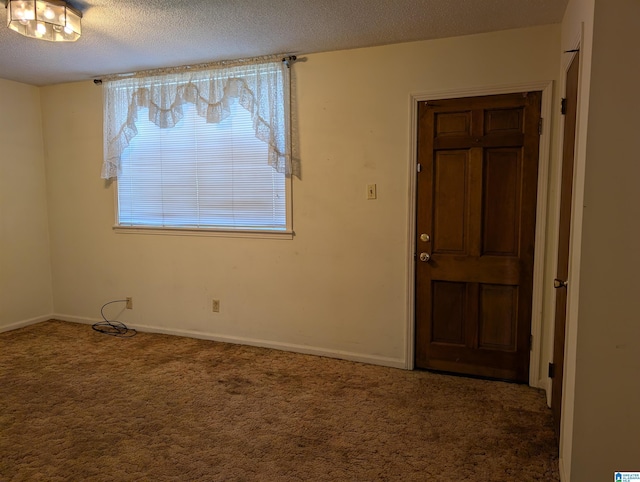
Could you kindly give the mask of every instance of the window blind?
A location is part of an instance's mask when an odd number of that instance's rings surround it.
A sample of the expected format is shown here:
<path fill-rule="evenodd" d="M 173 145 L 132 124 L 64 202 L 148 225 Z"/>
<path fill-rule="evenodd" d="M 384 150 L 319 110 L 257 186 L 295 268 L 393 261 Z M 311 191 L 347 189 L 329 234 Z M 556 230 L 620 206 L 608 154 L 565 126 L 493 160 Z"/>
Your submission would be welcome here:
<path fill-rule="evenodd" d="M 148 108 L 139 108 L 135 125 L 137 132 L 121 155 L 121 172 L 118 178 L 118 225 L 125 226 L 172 228 L 206 228 L 264 230 L 286 230 L 286 206 L 285 175 L 268 165 L 268 145 L 257 138 L 251 114 L 233 98 L 230 105 L 230 115 L 218 123 L 207 123 L 196 111 L 193 103 L 185 103 L 181 106 L 183 118 L 171 128 L 161 128 L 149 120 Z"/>

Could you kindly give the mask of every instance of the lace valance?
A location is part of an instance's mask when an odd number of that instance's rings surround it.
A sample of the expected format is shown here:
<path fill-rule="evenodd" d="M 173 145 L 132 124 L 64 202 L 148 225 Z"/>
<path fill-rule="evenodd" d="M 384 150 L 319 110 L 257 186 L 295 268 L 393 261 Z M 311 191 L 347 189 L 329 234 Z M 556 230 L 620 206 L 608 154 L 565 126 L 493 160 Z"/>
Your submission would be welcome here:
<path fill-rule="evenodd" d="M 228 65 L 223 63 L 216 67 L 199 70 L 192 70 L 160 72 L 147 76 L 136 76 L 104 82 L 104 159 L 101 178 L 107 179 L 116 178 L 120 171 L 120 158 L 132 138 L 137 135 L 136 122 L 139 108 L 148 108 L 149 120 L 161 128 L 171 128 L 182 119 L 182 106 L 186 103 L 195 104 L 198 114 L 209 123 L 219 123 L 230 115 L 230 101 L 236 97 L 240 105 L 251 113 L 256 137 L 268 144 L 268 163 L 279 172 L 289 175 L 291 171 L 291 159 L 287 144 L 288 101 L 289 81 L 288 69 L 282 61 L 256 61 Z"/>

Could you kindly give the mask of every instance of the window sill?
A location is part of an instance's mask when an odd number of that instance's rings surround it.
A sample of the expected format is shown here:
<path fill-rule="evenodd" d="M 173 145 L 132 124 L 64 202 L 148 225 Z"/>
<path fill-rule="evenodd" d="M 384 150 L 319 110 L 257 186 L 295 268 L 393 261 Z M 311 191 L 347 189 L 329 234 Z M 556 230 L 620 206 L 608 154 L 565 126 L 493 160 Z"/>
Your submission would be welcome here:
<path fill-rule="evenodd" d="M 227 229 L 229 230 L 214 228 L 178 228 L 156 227 L 128 226 L 115 225 L 113 228 L 114 232 L 122 234 L 163 235 L 186 236 L 204 236 L 221 237 L 244 238 L 279 239 L 293 239 L 295 233 L 291 230 L 276 231 L 268 230 L 255 230 Z"/>

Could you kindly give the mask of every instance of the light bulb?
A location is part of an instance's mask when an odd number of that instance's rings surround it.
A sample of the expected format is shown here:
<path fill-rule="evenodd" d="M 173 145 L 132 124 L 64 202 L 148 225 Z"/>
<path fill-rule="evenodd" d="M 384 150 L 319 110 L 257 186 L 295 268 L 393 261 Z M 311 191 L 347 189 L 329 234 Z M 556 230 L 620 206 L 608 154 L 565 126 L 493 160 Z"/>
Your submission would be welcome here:
<path fill-rule="evenodd" d="M 30 22 L 24 18 L 19 20 L 19 23 L 23 25 L 26 25 Z"/>
<path fill-rule="evenodd" d="M 45 34 L 47 29 L 46 30 L 46 26 L 42 23 L 38 23 L 36 29 L 36 33 L 38 34 L 39 32 L 40 36 L 41 36 Z"/>
<path fill-rule="evenodd" d="M 44 12 L 44 17 L 49 20 L 53 19 L 55 16 L 55 15 L 54 11 L 50 8 L 46 8 Z"/>
<path fill-rule="evenodd" d="M 34 20 L 35 18 L 35 14 L 33 10 L 29 9 L 25 9 L 23 18 L 27 19 L 28 20 Z"/>
<path fill-rule="evenodd" d="M 55 24 L 53 26 L 53 30 L 56 32 L 62 32 L 63 28 L 62 26 Z"/>
<path fill-rule="evenodd" d="M 73 33 L 73 29 L 68 25 L 64 27 L 64 32 L 68 34 L 72 34 Z"/>

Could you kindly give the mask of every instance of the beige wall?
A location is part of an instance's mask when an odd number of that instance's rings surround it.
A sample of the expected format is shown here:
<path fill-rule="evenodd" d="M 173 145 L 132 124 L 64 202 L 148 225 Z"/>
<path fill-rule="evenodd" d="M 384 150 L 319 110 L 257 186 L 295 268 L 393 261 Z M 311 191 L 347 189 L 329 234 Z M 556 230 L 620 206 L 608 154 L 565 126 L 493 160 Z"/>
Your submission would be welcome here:
<path fill-rule="evenodd" d="M 640 82 L 640 65 L 637 61 L 637 47 L 640 43 L 638 24 L 640 5 L 636 0 L 581 2 L 589 8 L 595 3 L 592 25 L 585 21 L 585 30 L 592 30 L 592 49 L 585 52 L 590 59 L 589 89 L 582 94 L 588 97 L 588 121 L 586 136 L 581 139 L 583 146 L 583 194 L 577 210 L 582 212 L 580 241 L 579 280 L 575 349 L 575 372 L 570 480 L 611 480 L 614 471 L 640 471 L 640 383 L 637 378 L 640 371 L 640 296 L 638 242 L 640 235 L 640 199 L 639 180 L 640 124 L 637 113 L 640 109 L 640 99 L 636 93 Z"/>
<path fill-rule="evenodd" d="M 40 106 L 40 93 L 38 88 L 0 79 L 0 144 L 2 148 L 0 159 L 0 330 L 11 328 L 52 313 L 51 272 L 48 237 L 45 173 Z"/>
<path fill-rule="evenodd" d="M 294 179 L 294 240 L 274 240 L 118 234 L 110 229 L 114 221 L 114 188 L 99 179 L 102 152 L 101 89 L 90 82 L 52 86 L 41 89 L 48 175 L 55 312 L 68 319 L 87 320 L 98 318 L 100 306 L 107 301 L 132 295 L 136 309 L 118 314 L 123 321 L 166 331 L 285 347 L 404 367 L 407 343 L 408 237 L 410 146 L 410 93 L 557 79 L 558 25 L 481 35 L 311 55 L 294 66 L 296 107 L 303 179 Z M 366 183 L 378 183 L 378 200 L 366 201 Z M 221 299 L 221 313 L 211 313 L 211 298 Z"/>

